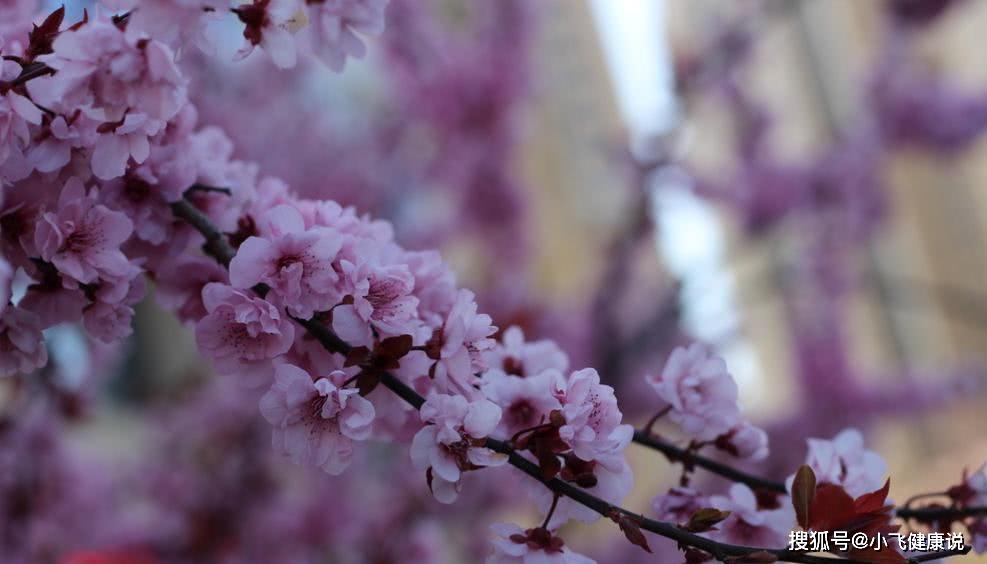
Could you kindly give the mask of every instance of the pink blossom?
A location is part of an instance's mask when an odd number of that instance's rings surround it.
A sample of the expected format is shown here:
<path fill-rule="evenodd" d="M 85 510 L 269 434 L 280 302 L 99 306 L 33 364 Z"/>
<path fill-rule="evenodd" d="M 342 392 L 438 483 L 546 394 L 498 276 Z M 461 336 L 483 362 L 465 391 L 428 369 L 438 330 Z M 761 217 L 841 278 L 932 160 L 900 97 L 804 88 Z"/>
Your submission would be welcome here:
<path fill-rule="evenodd" d="M 787 546 L 790 533 L 796 525 L 794 510 L 787 503 L 778 509 L 759 510 L 757 499 L 753 491 L 747 485 L 734 483 L 729 490 L 729 496 L 712 496 L 709 500 L 711 506 L 717 509 L 731 512 L 729 517 L 718 525 L 717 530 L 708 534 L 711 538 L 731 544 L 769 548 L 782 548 Z"/>
<path fill-rule="evenodd" d="M 47 352 L 37 316 L 18 307 L 8 306 L 0 317 L 0 376 L 11 376 L 19 374 L 27 374 L 46 365 L 48 359 Z"/>
<path fill-rule="evenodd" d="M 354 388 L 338 388 L 336 382 L 341 383 L 347 375 L 339 371 L 313 382 L 308 373 L 294 365 L 282 364 L 275 369 L 275 383 L 261 399 L 260 408 L 265 419 L 274 426 L 273 443 L 276 450 L 290 457 L 297 464 L 312 464 L 333 475 L 341 474 L 351 463 L 353 452 L 353 442 L 366 440 L 370 435 L 375 415 L 374 406 Z"/>
<path fill-rule="evenodd" d="M 648 380 L 659 396 L 671 406 L 670 419 L 681 426 L 684 431 L 694 438 L 703 441 L 711 440 L 728 431 L 739 423 L 738 389 L 724 362 L 721 358 L 710 355 L 701 344 L 693 344 L 688 349 L 676 348 L 672 353 L 662 373 L 656 376 L 649 376 Z"/>
<path fill-rule="evenodd" d="M 53 52 L 37 59 L 58 71 L 53 76 L 29 81 L 29 90 L 34 99 L 49 107 L 71 109 L 80 108 L 86 116 L 101 123 L 122 122 L 129 113 L 140 114 L 151 120 L 166 121 L 174 117 L 186 102 L 186 85 L 174 61 L 174 55 L 167 46 L 155 40 L 129 36 L 107 18 L 99 17 L 76 29 L 62 31 L 52 44 Z"/>
<path fill-rule="evenodd" d="M 8 176 L 7 171 L 16 168 L 26 172 L 23 150 L 30 140 L 29 124 L 39 125 L 42 121 L 42 113 L 31 100 L 11 89 L 0 95 L 0 164 L 5 172 L 1 176 Z M 13 80 L 21 73 L 21 66 L 14 61 L 0 60 L 0 82 Z M 10 175 L 9 180 L 19 180 L 23 173 Z M 0 35 L 0 52 L 3 52 L 4 42 Z"/>
<path fill-rule="evenodd" d="M 415 281 L 406 265 L 397 264 L 382 264 L 370 248 L 361 253 L 364 258 L 356 264 L 345 259 L 338 261 L 341 272 L 340 293 L 352 299 L 352 303 L 339 306 L 333 310 L 333 328 L 343 339 L 352 344 L 369 344 L 371 325 L 385 336 L 408 334 L 414 335 L 420 325 L 416 315 L 418 300 L 412 293 Z"/>
<path fill-rule="evenodd" d="M 562 408 L 561 402 L 553 395 L 555 382 L 562 376 L 554 371 L 548 370 L 523 378 L 508 375 L 499 370 L 490 370 L 484 374 L 481 385 L 484 396 L 498 405 L 502 410 L 503 415 L 497 430 L 504 436 L 511 436 L 518 432 L 547 422 L 551 411 Z"/>
<path fill-rule="evenodd" d="M 878 489 L 884 484 L 887 466 L 883 459 L 876 453 L 865 449 L 863 437 L 857 429 L 846 429 L 835 436 L 832 440 L 808 439 L 808 453 L 806 462 L 815 472 L 817 483 L 829 483 L 842 486 L 850 496 L 856 497 Z"/>
<path fill-rule="evenodd" d="M 121 340 L 132 333 L 131 322 L 135 311 L 128 305 L 121 303 L 106 303 L 97 301 L 84 309 L 83 316 L 83 325 L 89 335 L 106 343 L 110 343 Z"/>
<path fill-rule="evenodd" d="M 253 382 L 262 381 L 269 376 L 273 368 L 273 360 L 290 349 L 294 340 L 295 330 L 293 322 L 282 314 L 273 304 L 221 283 L 209 283 L 202 289 L 202 300 L 208 314 L 196 324 L 196 340 L 201 350 L 211 357 L 218 372 L 226 374 L 241 374 Z"/>
<path fill-rule="evenodd" d="M 496 332 L 496 327 L 492 326 L 490 315 L 478 314 L 473 292 L 463 289 L 459 293 L 441 328 L 435 333 L 427 346 L 430 358 L 436 361 L 433 375 L 439 390 L 455 390 L 461 393 L 472 393 L 472 388 L 468 384 L 473 378 L 474 373 L 483 370 L 482 353 L 495 345 L 495 341 L 489 337 Z"/>
<path fill-rule="evenodd" d="M 487 365 L 492 368 L 499 369 L 508 374 L 523 377 L 536 375 L 546 370 L 553 369 L 563 373 L 567 371 L 569 363 L 568 357 L 554 341 L 546 340 L 526 342 L 522 331 L 519 327 L 513 326 L 505 330 L 498 345 L 487 351 L 484 356 Z"/>
<path fill-rule="evenodd" d="M 26 154 L 26 158 L 33 169 L 44 173 L 57 171 L 69 164 L 72 156 L 72 150 L 76 148 L 91 147 L 96 143 L 98 123 L 84 116 L 79 112 L 68 119 L 60 115 L 44 122 L 40 133 L 29 147 Z"/>
<path fill-rule="evenodd" d="M 471 402 L 459 395 L 434 394 L 420 408 L 420 419 L 427 424 L 414 436 L 411 447 L 412 463 L 420 470 L 429 470 L 431 478 L 430 486 L 436 499 L 443 503 L 451 503 L 457 497 L 462 473 L 480 467 L 503 465 L 508 457 L 483 446 L 483 440 L 494 431 L 501 417 L 501 408 L 488 400 L 482 399 Z"/>
<path fill-rule="evenodd" d="M 486 559 L 487 564 L 595 564 L 595 561 L 583 555 L 573 552 L 564 544 L 563 540 L 546 529 L 536 528 L 525 530 L 514 524 L 497 523 L 492 525 L 491 530 L 498 536 L 492 542 L 494 552 Z"/>
<path fill-rule="evenodd" d="M 968 527 L 971 538 L 971 544 L 975 553 L 982 554 L 987 553 L 987 519 L 980 518 L 973 521 Z"/>
<path fill-rule="evenodd" d="M 208 314 L 202 299 L 202 288 L 212 282 L 227 282 L 227 271 L 213 259 L 197 255 L 185 255 L 170 263 L 170 267 L 156 274 L 157 286 L 155 296 L 162 306 L 172 311 L 184 322 L 196 322 Z"/>
<path fill-rule="evenodd" d="M 42 259 L 50 262 L 62 273 L 83 284 L 95 283 L 99 278 L 121 278 L 131 273 L 133 269 L 119 247 L 131 236 L 132 224 L 126 216 L 97 203 L 95 198 L 87 194 L 82 182 L 74 176 L 66 182 L 58 201 L 57 210 L 44 213 L 34 231 L 34 242 Z"/>
<path fill-rule="evenodd" d="M 968 506 L 987 506 L 987 462 L 974 473 L 966 477 L 964 484 L 969 489 L 970 495 L 968 499 L 963 502 Z"/>
<path fill-rule="evenodd" d="M 599 374 L 594 369 L 588 368 L 574 372 L 564 384 L 557 380 L 555 396 L 560 400 L 565 423 L 559 430 L 559 436 L 571 446 L 574 454 L 584 461 L 597 460 L 606 465 L 612 465 L 613 459 L 622 460 L 621 454 L 632 438 L 633 428 L 629 425 L 621 425 L 622 416 L 612 387 L 600 384 Z"/>
<path fill-rule="evenodd" d="M 333 288 L 338 278 L 332 263 L 342 244 L 341 237 L 334 231 L 327 228 L 305 229 L 301 214 L 293 206 L 281 205 L 269 211 L 262 219 L 264 235 L 250 237 L 243 242 L 230 265 L 230 281 L 233 286 L 245 289 L 262 282 L 271 288 L 271 293 L 294 316 L 308 318 L 318 311 L 327 311 L 338 302 L 339 296 Z"/>
<path fill-rule="evenodd" d="M 293 34 L 306 24 L 302 5 L 294 0 L 253 0 L 233 8 L 234 12 L 245 26 L 243 34 L 246 41 L 235 57 L 239 60 L 248 56 L 257 45 L 261 46 L 278 68 L 290 68 L 295 66 L 297 59 L 295 40 Z"/>
<path fill-rule="evenodd" d="M 385 24 L 384 12 L 389 0 L 323 0 L 307 4 L 312 24 L 316 54 L 331 69 L 338 72 L 343 70 L 347 57 L 362 58 L 367 50 L 356 32 L 371 35 L 378 35 L 384 30 Z"/>
<path fill-rule="evenodd" d="M 121 11 L 130 11 L 127 30 L 139 30 L 179 50 L 190 43 L 204 51 L 210 52 L 214 48 L 206 32 L 209 21 L 219 19 L 223 9 L 228 9 L 229 3 L 216 0 L 138 0 L 134 0 L 119 2 L 114 0 L 114 9 Z M 133 9 L 139 2 L 139 9 Z"/>
<path fill-rule="evenodd" d="M 717 438 L 716 446 L 739 458 L 758 461 L 765 459 L 768 455 L 768 438 L 765 431 L 747 422 L 743 422 L 727 433 Z"/>
<path fill-rule="evenodd" d="M 436 251 L 422 251 L 420 252 L 409 252 L 404 255 L 402 262 L 408 265 L 415 280 L 414 294 L 419 300 L 419 317 L 429 326 L 434 328 L 439 327 L 443 324 L 446 315 L 452 308 L 457 299 L 455 276 Z"/>
<path fill-rule="evenodd" d="M 130 159 L 137 163 L 143 163 L 150 154 L 150 144 L 149 137 L 156 135 L 166 126 L 164 121 L 152 119 L 143 114 L 129 113 L 111 130 L 99 135 L 93 146 L 91 163 L 93 174 L 101 180 L 109 180 L 123 176 Z"/>
<path fill-rule="evenodd" d="M 680 524 L 688 523 L 695 512 L 702 508 L 709 507 L 709 499 L 692 488 L 686 487 L 673 487 L 666 493 L 655 497 L 652 502 L 652 509 L 660 520 Z"/>

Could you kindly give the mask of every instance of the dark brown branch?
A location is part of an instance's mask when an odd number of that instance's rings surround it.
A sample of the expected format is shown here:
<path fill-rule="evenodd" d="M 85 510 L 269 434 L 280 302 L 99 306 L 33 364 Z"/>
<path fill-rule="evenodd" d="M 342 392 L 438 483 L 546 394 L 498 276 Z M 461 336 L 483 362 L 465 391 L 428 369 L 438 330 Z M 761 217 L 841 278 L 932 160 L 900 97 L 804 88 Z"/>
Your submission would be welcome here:
<path fill-rule="evenodd" d="M 842 562 L 850 564 L 868 564 L 863 562 L 842 558 L 823 557 L 781 549 L 766 549 L 725 544 L 687 531 L 674 524 L 650 519 L 608 502 L 574 485 L 556 478 L 546 479 L 538 466 L 522 456 L 506 442 L 488 438 L 485 445 L 497 452 L 507 455 L 510 464 L 544 485 L 557 495 L 567 497 L 607 518 L 627 517 L 643 529 L 675 541 L 684 546 L 693 547 L 708 553 L 718 560 L 763 552 L 773 554 L 779 561 L 808 564 L 830 564 L 834 562 Z M 203 250 L 227 267 L 235 253 L 221 232 L 212 225 L 208 218 L 186 199 L 172 203 L 173 214 L 187 221 L 207 239 Z M 327 351 L 344 354 L 352 348 L 317 320 L 296 319 Z M 420 409 L 426 400 L 413 389 L 390 372 L 381 371 L 380 382 L 387 388 L 416 409 Z M 918 563 L 937 558 L 966 553 L 968 549 L 962 552 L 936 553 L 906 560 L 910 563 Z"/>
<path fill-rule="evenodd" d="M 634 442 L 660 452 L 671 461 L 700 467 L 735 482 L 746 484 L 753 489 L 788 494 L 785 484 L 741 471 L 726 464 L 696 454 L 642 431 L 635 430 Z M 895 514 L 899 519 L 914 520 L 927 523 L 937 521 L 954 520 L 970 517 L 978 517 L 987 516 L 987 506 L 962 508 L 952 507 L 932 506 L 912 508 L 907 505 L 896 508 Z"/>
<path fill-rule="evenodd" d="M 42 63 L 31 63 L 24 67 L 19 75 L 10 81 L 0 81 L 0 94 L 5 93 L 11 89 L 39 77 L 54 74 L 55 70 Z"/>
<path fill-rule="evenodd" d="M 777 493 L 786 494 L 787 490 L 784 483 L 749 474 L 730 466 L 688 451 L 688 450 L 674 445 L 645 432 L 636 430 L 633 437 L 634 442 L 658 451 L 665 455 L 671 461 L 701 467 L 711 472 L 736 482 L 745 484 L 755 490 L 763 490 Z"/>
<path fill-rule="evenodd" d="M 203 247 L 204 251 L 225 267 L 227 267 L 236 253 L 224 234 L 214 227 L 209 218 L 199 210 L 186 198 L 171 203 L 172 214 L 184 220 L 203 235 L 206 241 Z"/>
<path fill-rule="evenodd" d="M 895 510 L 895 515 L 901 519 L 918 521 L 924 523 L 951 521 L 962 519 L 969 517 L 983 517 L 987 516 L 987 506 L 966 507 L 962 508 L 958 507 L 926 506 L 917 508 L 904 507 L 900 507 Z"/>

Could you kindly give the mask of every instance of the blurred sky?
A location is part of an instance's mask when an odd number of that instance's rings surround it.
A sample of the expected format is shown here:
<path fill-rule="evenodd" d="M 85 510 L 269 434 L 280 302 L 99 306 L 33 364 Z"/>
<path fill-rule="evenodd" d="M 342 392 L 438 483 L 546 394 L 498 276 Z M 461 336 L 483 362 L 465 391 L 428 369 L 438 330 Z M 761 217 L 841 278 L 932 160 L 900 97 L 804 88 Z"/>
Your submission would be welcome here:
<path fill-rule="evenodd" d="M 713 343 L 724 342 L 724 336 L 735 332 L 739 322 L 734 297 L 734 281 L 725 264 L 725 236 L 720 222 L 711 206 L 695 197 L 689 189 L 687 176 L 669 167 L 656 175 L 654 204 L 659 226 L 658 246 L 667 266 L 683 283 L 684 321 L 686 330 L 695 337 Z M 665 33 L 664 0 L 588 0 L 595 18 L 613 83 L 618 105 L 633 145 L 669 131 L 679 123 L 673 87 L 673 69 Z M 740 339 L 729 338 L 721 349 L 741 389 L 756 390 L 759 379 L 754 350 Z"/>

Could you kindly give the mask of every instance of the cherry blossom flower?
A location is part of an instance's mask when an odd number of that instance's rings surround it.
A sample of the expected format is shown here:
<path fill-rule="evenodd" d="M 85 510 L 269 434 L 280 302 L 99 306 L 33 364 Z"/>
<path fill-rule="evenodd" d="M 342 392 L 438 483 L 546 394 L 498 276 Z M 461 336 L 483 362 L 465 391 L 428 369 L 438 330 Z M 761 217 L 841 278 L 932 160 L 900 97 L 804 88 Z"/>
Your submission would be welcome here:
<path fill-rule="evenodd" d="M 693 438 L 703 441 L 711 440 L 728 431 L 739 423 L 738 389 L 724 362 L 721 358 L 710 355 L 701 344 L 693 344 L 687 349 L 677 348 L 673 351 L 660 375 L 649 376 L 648 380 L 659 396 L 672 407 L 669 417 Z"/>
<path fill-rule="evenodd" d="M 265 234 L 261 236 L 251 236 L 242 243 L 230 265 L 230 282 L 234 286 L 244 290 L 262 282 L 270 287 L 272 295 L 294 316 L 308 318 L 318 311 L 326 311 L 338 302 L 338 293 L 333 289 L 338 277 L 331 263 L 342 246 L 341 237 L 334 231 L 327 228 L 305 229 L 301 214 L 293 206 L 281 205 L 272 209 L 262 218 Z"/>
<path fill-rule="evenodd" d="M 9 88 L 6 92 L 0 91 L 0 163 L 3 167 L 0 177 L 8 177 L 8 180 L 18 180 L 29 172 L 24 155 L 24 149 L 30 139 L 29 124 L 39 125 L 42 121 L 42 113 L 31 100 Z M 21 73 L 21 67 L 14 61 L 0 60 L 0 83 L 13 80 Z M 0 35 L 0 53 L 4 48 L 4 40 Z"/>
<path fill-rule="evenodd" d="M 236 59 L 242 59 L 250 55 L 255 46 L 261 46 L 270 57 L 273 63 L 280 68 L 293 68 L 297 61 L 297 55 L 294 34 L 308 23 L 302 5 L 295 0 L 254 0 L 235 7 L 233 11 L 245 26 L 243 33 L 245 40 L 243 47 L 237 52 Z"/>
<path fill-rule="evenodd" d="M 452 503 L 458 495 L 462 473 L 482 467 L 503 465 L 508 457 L 483 446 L 484 440 L 494 431 L 501 417 L 500 408 L 488 400 L 482 399 L 471 402 L 459 395 L 434 394 L 420 408 L 420 419 L 427 424 L 414 436 L 411 447 L 412 461 L 416 468 L 429 471 L 431 489 L 436 499 L 443 503 Z"/>
<path fill-rule="evenodd" d="M 971 474 L 964 470 L 962 483 L 952 487 L 947 490 L 948 495 L 958 504 L 962 506 L 969 507 L 987 506 L 987 462 L 975 472 Z"/>
<path fill-rule="evenodd" d="M 195 322 L 209 314 L 202 300 L 202 289 L 211 282 L 227 282 L 227 271 L 213 260 L 202 256 L 191 255 L 181 257 L 172 262 L 173 268 L 157 273 L 157 284 L 155 297 L 162 306 L 175 313 L 181 322 Z"/>
<path fill-rule="evenodd" d="M 329 474 L 339 475 L 350 465 L 353 453 L 353 442 L 366 440 L 370 436 L 375 415 L 375 407 L 354 388 L 339 388 L 335 382 L 342 383 L 348 376 L 343 372 L 339 371 L 313 382 L 308 373 L 295 365 L 283 364 L 275 369 L 275 383 L 261 399 L 260 408 L 265 419 L 274 426 L 273 443 L 276 450 L 290 457 L 297 464 L 310 464 L 321 468 Z"/>
<path fill-rule="evenodd" d="M 877 490 L 884 484 L 887 466 L 883 459 L 875 452 L 864 449 L 863 435 L 857 429 L 847 429 L 837 434 L 831 441 L 811 438 L 807 440 L 809 447 L 806 463 L 813 469 L 818 483 L 829 483 L 842 486 L 851 497 L 857 497 L 866 493 Z"/>
<path fill-rule="evenodd" d="M 418 315 L 429 326 L 435 328 L 439 327 L 443 324 L 446 315 L 452 308 L 458 297 L 454 274 L 436 251 L 406 252 L 403 262 L 408 265 L 415 280 L 414 294 L 419 300 Z"/>
<path fill-rule="evenodd" d="M 585 461 L 597 460 L 606 465 L 617 459 L 621 459 L 621 454 L 632 438 L 633 428 L 629 425 L 621 425 L 622 416 L 612 387 L 600 384 L 600 378 L 595 369 L 588 368 L 574 372 L 563 385 L 557 381 L 555 395 L 562 405 L 561 411 L 566 423 L 558 429 L 560 438 L 570 445 L 575 456 Z"/>
<path fill-rule="evenodd" d="M 549 370 L 524 378 L 510 376 L 499 370 L 490 370 L 484 374 L 481 385 L 484 396 L 498 405 L 502 410 L 503 415 L 498 426 L 498 432 L 505 436 L 511 436 L 519 432 L 547 422 L 550 414 L 553 410 L 560 409 L 562 405 L 553 393 L 556 381 L 562 377 L 557 371 Z"/>
<path fill-rule="evenodd" d="M 968 505 L 975 506 L 987 506 L 987 462 L 978 469 L 978 471 L 967 477 L 966 484 L 974 493 L 973 498 L 967 502 Z"/>
<path fill-rule="evenodd" d="M 91 164 L 93 173 L 100 180 L 109 180 L 123 176 L 130 159 L 137 163 L 143 163 L 150 154 L 150 143 L 149 138 L 161 132 L 165 126 L 165 121 L 152 119 L 143 114 L 128 113 L 119 124 L 98 135 L 93 147 Z"/>
<path fill-rule="evenodd" d="M 987 519 L 980 518 L 973 521 L 968 527 L 969 532 L 971 536 L 971 544 L 974 552 L 981 554 L 987 553 Z"/>
<path fill-rule="evenodd" d="M 526 342 L 523 332 L 519 327 L 513 326 L 504 331 L 500 343 L 485 353 L 484 357 L 487 365 L 511 375 L 525 377 L 536 375 L 546 370 L 552 369 L 565 373 L 568 369 L 569 361 L 567 356 L 554 341 L 548 340 Z"/>
<path fill-rule="evenodd" d="M 174 53 L 164 44 L 155 40 L 128 35 L 108 18 L 99 17 L 82 26 L 59 33 L 52 45 L 52 53 L 37 58 L 58 72 L 50 77 L 33 80 L 28 83 L 31 95 L 45 105 L 60 108 L 80 108 L 86 116 L 101 122 L 119 122 L 130 112 L 144 115 L 149 119 L 166 121 L 174 117 L 186 102 L 186 83 L 174 61 Z"/>
<path fill-rule="evenodd" d="M 133 307 L 122 303 L 108 303 L 97 301 L 84 309 L 82 321 L 88 334 L 105 343 L 110 343 L 121 340 L 132 333 L 131 323 L 134 313 Z"/>
<path fill-rule="evenodd" d="M 33 169 L 44 173 L 57 171 L 68 165 L 71 159 L 73 149 L 87 147 L 91 147 L 96 143 L 98 123 L 84 116 L 79 111 L 68 118 L 58 115 L 51 119 L 43 121 L 41 133 L 37 137 L 36 141 L 30 145 L 26 153 L 26 158 L 29 164 Z"/>
<path fill-rule="evenodd" d="M 495 345 L 495 341 L 489 337 L 496 332 L 496 327 L 492 326 L 490 315 L 478 314 L 473 292 L 461 288 L 456 295 L 456 299 L 443 324 L 434 334 L 426 346 L 429 358 L 437 361 L 431 371 L 439 392 L 452 390 L 471 395 L 475 395 L 468 384 L 473 378 L 473 374 L 484 369 L 482 353 Z"/>
<path fill-rule="evenodd" d="M 796 525 L 795 512 L 785 503 L 778 509 L 759 509 L 757 499 L 753 491 L 747 485 L 736 483 L 730 487 L 729 496 L 711 496 L 708 501 L 713 508 L 731 512 L 730 516 L 718 525 L 716 531 L 712 531 L 709 536 L 720 541 L 738 545 L 771 548 L 782 548 L 786 546 L 791 532 Z"/>
<path fill-rule="evenodd" d="M 132 266 L 119 248 L 131 235 L 132 223 L 125 215 L 98 204 L 93 196 L 87 194 L 82 181 L 74 177 L 66 182 L 58 201 L 56 210 L 44 213 L 34 231 L 34 242 L 42 259 L 50 262 L 62 273 L 83 284 L 95 283 L 99 278 L 121 278 L 133 273 Z"/>
<path fill-rule="evenodd" d="M 583 555 L 571 551 L 564 543 L 562 539 L 546 529 L 540 527 L 524 530 L 515 524 L 497 523 L 492 525 L 491 530 L 498 536 L 492 541 L 493 551 L 486 561 L 489 564 L 595 564 L 595 561 Z"/>
<path fill-rule="evenodd" d="M 210 54 L 214 49 L 213 42 L 207 33 L 207 27 L 210 22 L 218 19 L 223 10 L 229 8 L 229 3 L 216 0 L 103 0 L 105 4 L 117 11 L 130 12 L 128 20 L 128 30 L 143 32 L 179 50 L 188 43 Z M 139 4 L 139 10 L 134 8 Z"/>
<path fill-rule="evenodd" d="M 417 333 L 419 325 L 416 315 L 418 300 L 412 293 L 415 281 L 406 265 L 396 264 L 384 264 L 368 249 L 362 254 L 365 258 L 356 264 L 344 259 L 339 261 L 341 273 L 340 292 L 353 301 L 333 309 L 333 328 L 343 339 L 352 344 L 367 345 L 371 342 L 370 325 L 385 336 L 406 334 L 413 335 Z"/>
<path fill-rule="evenodd" d="M 768 438 L 765 431 L 745 421 L 727 433 L 717 438 L 715 445 L 719 448 L 726 451 L 739 458 L 756 461 L 765 459 L 768 455 Z"/>
<path fill-rule="evenodd" d="M 37 316 L 18 307 L 8 306 L 0 317 L 0 376 L 11 376 L 19 374 L 27 374 L 47 364 L 48 357 L 41 330 L 40 324 Z"/>
<path fill-rule="evenodd" d="M 378 35 L 384 31 L 385 23 L 384 12 L 389 0 L 320 0 L 307 3 L 312 26 L 316 55 L 331 69 L 338 72 L 343 70 L 347 57 L 362 58 L 366 52 L 366 48 L 356 32 L 368 35 Z"/>
<path fill-rule="evenodd" d="M 220 283 L 208 283 L 202 290 L 202 302 L 208 314 L 197 323 L 195 332 L 197 342 L 201 350 L 211 357 L 217 370 L 224 374 L 237 374 L 252 384 L 262 382 L 272 373 L 274 359 L 291 349 L 295 334 L 295 325 L 277 307 L 263 299 L 252 297 L 245 292 Z"/>

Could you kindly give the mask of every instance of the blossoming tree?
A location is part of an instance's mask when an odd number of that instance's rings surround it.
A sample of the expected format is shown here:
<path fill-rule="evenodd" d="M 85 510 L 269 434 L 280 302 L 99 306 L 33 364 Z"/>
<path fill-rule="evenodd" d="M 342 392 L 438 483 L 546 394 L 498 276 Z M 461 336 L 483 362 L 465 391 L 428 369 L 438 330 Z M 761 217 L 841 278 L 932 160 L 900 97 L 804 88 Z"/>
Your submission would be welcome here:
<path fill-rule="evenodd" d="M 614 390 L 594 368 L 572 369 L 568 356 L 552 340 L 529 341 L 516 326 L 500 332 L 435 251 L 410 251 L 395 240 L 393 226 L 327 199 L 303 197 L 250 163 L 233 159 L 231 142 L 220 128 L 203 124 L 190 98 L 203 83 L 189 80 L 180 55 L 209 46 L 209 24 L 223 18 L 237 25 L 243 40 L 237 58 L 266 56 L 279 68 L 315 58 L 337 72 L 366 51 L 361 35 L 383 33 L 386 0 L 260 0 L 231 4 L 210 0 L 116 0 L 97 6 L 77 21 L 67 21 L 64 8 L 38 14 L 16 2 L 0 14 L 0 376 L 22 389 L 41 388 L 14 405 L 0 430 L 0 457 L 26 443 L 40 455 L 23 473 L 4 474 L 3 528 L 19 538 L 3 539 L 10 561 L 109 562 L 194 561 L 198 553 L 230 562 L 239 556 L 223 552 L 224 523 L 238 513 L 257 535 L 326 522 L 324 531 L 358 527 L 365 512 L 344 488 L 324 492 L 331 503 L 285 505 L 293 510 L 277 517 L 237 504 L 236 492 L 269 490 L 264 451 L 321 471 L 305 498 L 347 472 L 374 443 L 394 443 L 402 458 L 383 479 L 451 505 L 491 481 L 503 484 L 500 497 L 531 502 L 543 519 L 523 525 L 490 522 L 489 562 L 591 562 L 571 549 L 559 528 L 570 521 L 611 520 L 631 543 L 650 553 L 653 534 L 675 541 L 686 562 L 920 562 L 967 553 L 957 545 L 917 553 L 849 547 L 814 551 L 789 544 L 794 532 L 845 532 L 884 540 L 906 522 L 945 532 L 962 525 L 975 549 L 985 548 L 987 480 L 983 470 L 965 475 L 941 495 L 950 503 L 889 503 L 886 465 L 853 428 L 829 438 L 809 438 L 805 465 L 791 467 L 787 483 L 756 476 L 706 456 L 713 451 L 738 461 L 763 459 L 769 455 L 768 435 L 745 418 L 738 406 L 738 389 L 724 362 L 699 344 L 674 350 L 664 367 L 649 374 L 654 417 L 640 430 L 626 424 Z M 180 440 L 166 447 L 176 467 L 190 458 L 205 462 L 232 494 L 195 490 L 174 475 L 147 481 L 194 518 L 195 527 L 185 531 L 186 554 L 119 530 L 111 537 L 79 533 L 70 544 L 69 520 L 83 532 L 93 525 L 57 514 L 68 497 L 86 507 L 84 482 L 51 491 L 49 472 L 69 473 L 39 405 L 56 401 L 44 331 L 62 323 L 80 323 L 91 338 L 109 344 L 125 338 L 149 282 L 162 305 L 192 329 L 200 352 L 218 373 L 215 387 L 199 407 L 210 419 L 183 419 L 223 436 L 227 451 Z M 622 506 L 634 480 L 625 452 L 634 442 L 683 464 L 680 485 L 655 497 L 650 517 Z M 254 445 L 244 427 L 226 425 L 259 411 L 271 444 Z M 695 478 L 702 469 L 733 481 L 727 492 L 707 493 Z M 663 417 L 679 428 L 679 437 L 659 435 L 652 428 Z M 269 561 L 311 561 L 316 555 L 295 553 L 272 556 Z M 426 511 L 410 503 L 393 513 L 411 516 Z M 277 550 L 257 540 L 250 553 Z M 430 559 L 410 551 L 391 559 Z M 4 460 L 5 467 L 23 469 L 21 460 Z"/>

